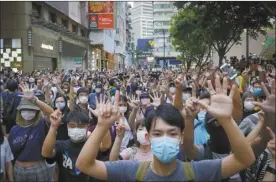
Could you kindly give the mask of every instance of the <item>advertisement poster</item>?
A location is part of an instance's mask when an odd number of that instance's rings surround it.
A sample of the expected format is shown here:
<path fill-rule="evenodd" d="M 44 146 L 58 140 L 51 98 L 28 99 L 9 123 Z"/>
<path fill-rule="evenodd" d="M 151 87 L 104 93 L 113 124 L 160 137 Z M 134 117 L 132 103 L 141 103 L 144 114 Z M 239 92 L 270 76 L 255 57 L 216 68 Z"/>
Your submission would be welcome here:
<path fill-rule="evenodd" d="M 89 18 L 90 23 L 89 24 L 89 28 L 92 29 L 114 29 L 114 2 L 104 1 L 106 2 L 95 2 L 91 1 L 93 2 L 89 2 L 88 6 Z"/>

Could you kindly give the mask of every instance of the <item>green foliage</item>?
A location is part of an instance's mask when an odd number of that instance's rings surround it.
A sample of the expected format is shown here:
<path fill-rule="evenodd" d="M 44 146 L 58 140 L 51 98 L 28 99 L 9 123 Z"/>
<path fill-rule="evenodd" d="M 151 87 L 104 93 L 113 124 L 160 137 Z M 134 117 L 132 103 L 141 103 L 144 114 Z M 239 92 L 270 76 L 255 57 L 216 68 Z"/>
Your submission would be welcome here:
<path fill-rule="evenodd" d="M 233 45 L 241 43 L 241 35 L 246 28 L 250 37 L 256 39 L 260 33 L 265 35 L 264 27 L 271 27 L 272 25 L 269 19 L 274 15 L 265 7 L 267 6 L 274 10 L 276 4 L 266 4 L 262 2 L 255 2 L 217 1 L 209 2 L 205 1 L 203 2 L 176 2 L 175 4 L 179 10 L 178 14 L 174 18 L 172 25 L 176 30 L 170 31 L 178 33 L 172 33 L 172 38 L 178 39 L 180 35 L 184 37 L 180 41 L 189 41 L 193 44 L 201 45 L 194 39 L 200 39 L 206 44 L 212 47 L 219 55 L 219 63 L 222 64 L 222 60 L 227 52 L 231 49 Z M 179 43 L 175 43 L 175 46 L 180 45 Z M 198 49 L 202 49 L 200 45 Z"/>
<path fill-rule="evenodd" d="M 211 51 L 211 47 L 208 43 L 207 39 L 205 37 L 205 32 L 200 29 L 198 29 L 194 23 L 198 18 L 200 12 L 195 7 L 190 9 L 185 9 L 179 10 L 178 14 L 172 17 L 171 23 L 170 34 L 172 38 L 172 43 L 177 51 L 180 52 L 178 59 L 181 60 L 183 65 L 187 71 L 193 66 L 199 67 L 200 69 L 208 65 Z"/>

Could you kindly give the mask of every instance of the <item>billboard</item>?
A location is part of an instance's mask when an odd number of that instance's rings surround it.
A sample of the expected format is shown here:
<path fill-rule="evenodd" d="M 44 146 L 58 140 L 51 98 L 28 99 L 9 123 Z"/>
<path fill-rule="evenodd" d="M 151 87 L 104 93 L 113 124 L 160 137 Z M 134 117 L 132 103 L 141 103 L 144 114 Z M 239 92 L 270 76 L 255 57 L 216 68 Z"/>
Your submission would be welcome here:
<path fill-rule="evenodd" d="M 138 48 L 141 52 L 146 53 L 152 53 L 152 52 L 154 48 L 154 40 L 152 39 L 138 39 L 137 42 L 137 50 Z"/>
<path fill-rule="evenodd" d="M 114 29 L 114 2 L 107 1 L 103 2 L 95 1 L 90 1 L 88 4 L 89 22 L 89 28 L 92 29 Z"/>

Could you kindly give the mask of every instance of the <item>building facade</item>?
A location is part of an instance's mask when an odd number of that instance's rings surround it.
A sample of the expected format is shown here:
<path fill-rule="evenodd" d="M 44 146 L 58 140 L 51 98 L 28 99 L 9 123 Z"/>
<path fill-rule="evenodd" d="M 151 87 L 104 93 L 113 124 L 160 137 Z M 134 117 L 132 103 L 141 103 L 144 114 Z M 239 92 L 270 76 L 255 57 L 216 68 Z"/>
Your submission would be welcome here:
<path fill-rule="evenodd" d="M 126 36 L 126 55 L 124 63 L 125 68 L 126 67 L 131 67 L 133 62 L 134 54 L 134 43 L 133 30 L 131 20 L 131 6 L 130 4 L 126 4 Z"/>
<path fill-rule="evenodd" d="M 61 68 L 68 70 L 79 68 L 83 69 L 87 67 L 88 59 L 89 41 L 87 37 L 88 16 L 87 15 L 87 2 L 0 2 L 1 4 L 1 56 L 1 66 L 8 67 L 29 72 L 36 70 L 48 69 L 51 71 Z"/>
<path fill-rule="evenodd" d="M 145 39 L 149 38 L 149 39 L 153 38 L 153 2 L 151 1 L 146 1 L 142 2 L 134 2 L 133 7 L 131 10 L 131 18 L 133 31 L 134 35 L 134 39 L 135 47 L 137 46 L 137 40 L 140 39 Z"/>
<path fill-rule="evenodd" d="M 127 17 L 126 12 L 127 2 L 117 1 L 116 0 L 115 7 L 115 28 L 116 32 L 115 37 L 115 48 L 114 55 L 115 69 L 122 69 L 124 66 L 124 62 L 126 55 L 126 37 L 127 39 L 126 30 L 126 19 Z"/>
<path fill-rule="evenodd" d="M 180 63 L 176 58 L 178 54 L 174 49 L 172 44 L 172 40 L 169 36 L 170 21 L 172 16 L 176 13 L 177 13 L 177 9 L 176 8 L 173 4 L 175 2 L 168 1 L 166 2 L 153 2 L 153 20 L 154 32 L 153 36 L 154 40 L 154 49 L 153 54 L 155 58 L 156 62 L 156 64 L 161 66 L 161 67 L 173 65 L 180 64 Z"/>

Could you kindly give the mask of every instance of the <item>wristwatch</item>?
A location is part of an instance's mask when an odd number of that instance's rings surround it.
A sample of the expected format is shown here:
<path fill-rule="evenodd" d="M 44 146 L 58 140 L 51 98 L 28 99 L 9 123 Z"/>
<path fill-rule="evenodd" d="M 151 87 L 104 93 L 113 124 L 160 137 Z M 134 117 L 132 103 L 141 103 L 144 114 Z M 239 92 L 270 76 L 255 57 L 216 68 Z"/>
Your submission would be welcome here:
<path fill-rule="evenodd" d="M 269 165 L 266 169 L 266 171 L 271 173 L 275 175 L 276 175 L 276 170 L 270 166 Z"/>

